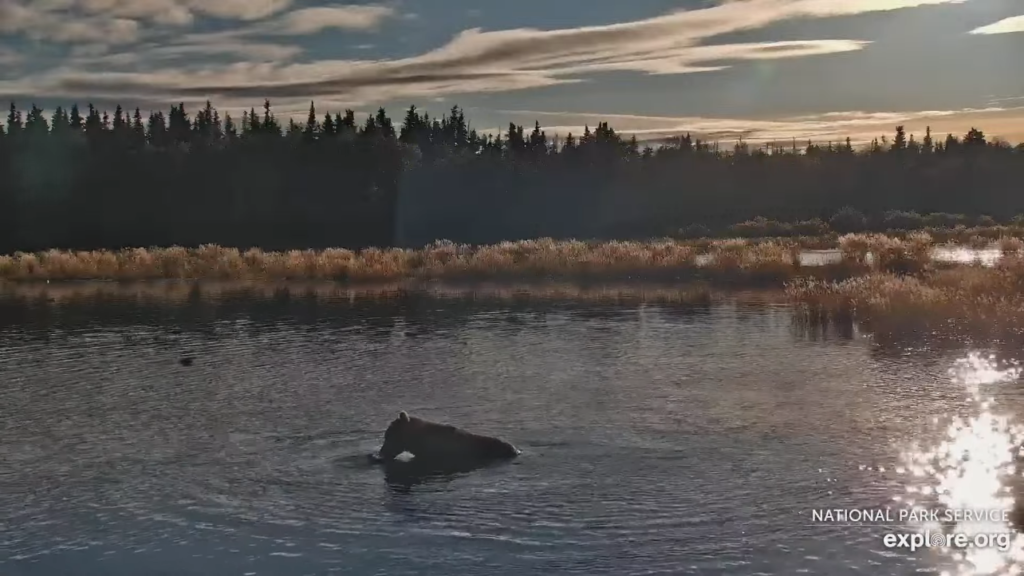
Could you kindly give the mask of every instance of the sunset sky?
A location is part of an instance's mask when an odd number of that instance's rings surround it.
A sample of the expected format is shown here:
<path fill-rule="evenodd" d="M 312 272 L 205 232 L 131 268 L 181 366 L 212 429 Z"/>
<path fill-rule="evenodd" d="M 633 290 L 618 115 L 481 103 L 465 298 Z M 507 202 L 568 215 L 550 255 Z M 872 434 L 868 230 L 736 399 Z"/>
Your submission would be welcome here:
<path fill-rule="evenodd" d="M 859 141 L 891 132 L 897 124 L 906 124 L 908 132 L 962 133 L 972 126 L 1014 142 L 1024 141 L 1024 0 L 395 0 L 378 3 L 329 3 L 312 0 L 0 0 L 0 99 L 47 108 L 76 101 L 111 110 L 116 103 L 146 111 L 183 100 L 193 110 L 209 97 L 223 112 L 259 107 L 267 96 L 280 116 L 304 117 L 312 98 L 320 113 L 353 108 L 360 116 L 383 105 L 397 122 L 410 103 L 438 114 L 458 103 L 479 131 L 537 120 L 551 133 L 579 132 L 583 124 L 605 120 L 618 130 L 646 138 L 687 131 L 731 142 L 741 135 L 751 142 L 765 139 L 838 140 L 848 135 Z"/>

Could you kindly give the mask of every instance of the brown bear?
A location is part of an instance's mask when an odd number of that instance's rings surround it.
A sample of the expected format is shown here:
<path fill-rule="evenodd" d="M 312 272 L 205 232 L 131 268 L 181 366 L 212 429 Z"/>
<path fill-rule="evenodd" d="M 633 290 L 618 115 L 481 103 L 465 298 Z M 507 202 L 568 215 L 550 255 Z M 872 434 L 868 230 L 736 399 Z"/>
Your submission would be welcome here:
<path fill-rule="evenodd" d="M 501 439 L 471 433 L 451 425 L 437 423 L 410 416 L 403 410 L 385 431 L 383 444 L 377 453 L 376 458 L 381 461 L 390 461 L 403 452 L 410 452 L 418 463 L 455 464 L 513 458 L 522 453 L 515 446 Z"/>

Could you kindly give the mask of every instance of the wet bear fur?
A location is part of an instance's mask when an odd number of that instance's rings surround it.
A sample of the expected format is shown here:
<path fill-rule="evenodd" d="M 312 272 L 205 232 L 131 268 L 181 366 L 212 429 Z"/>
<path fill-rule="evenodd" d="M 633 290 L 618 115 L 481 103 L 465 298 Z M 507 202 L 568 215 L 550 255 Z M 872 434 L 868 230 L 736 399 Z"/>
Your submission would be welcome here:
<path fill-rule="evenodd" d="M 403 410 L 385 431 L 384 442 L 377 454 L 377 458 L 385 462 L 390 461 L 403 452 L 410 452 L 418 463 L 443 463 L 456 464 L 513 458 L 522 453 L 514 445 L 498 438 L 468 432 L 452 425 L 433 422 L 411 416 Z"/>

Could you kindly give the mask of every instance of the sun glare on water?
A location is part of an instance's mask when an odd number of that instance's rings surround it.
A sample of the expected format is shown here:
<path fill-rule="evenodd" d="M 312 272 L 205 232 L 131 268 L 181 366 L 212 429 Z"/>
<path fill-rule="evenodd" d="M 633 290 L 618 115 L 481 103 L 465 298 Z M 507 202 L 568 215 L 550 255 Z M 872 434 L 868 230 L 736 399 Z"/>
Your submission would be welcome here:
<path fill-rule="evenodd" d="M 904 506 L 953 511 L 979 510 L 1012 512 L 1015 498 L 1009 484 L 1022 473 L 1015 465 L 1020 443 L 1024 438 L 1024 427 L 1011 421 L 1010 416 L 999 414 L 992 393 L 993 385 L 1018 379 L 1021 371 L 1019 367 L 999 368 L 994 358 L 973 354 L 957 361 L 949 373 L 953 385 L 964 387 L 973 416 L 954 419 L 934 446 L 912 445 L 901 455 L 903 468 L 908 476 L 906 495 L 897 498 Z M 1024 540 L 1015 532 L 1009 551 L 995 548 L 940 549 L 956 566 L 944 576 L 1008 575 L 1024 573 Z M 917 529 L 970 535 L 983 534 L 1003 534 L 1013 532 L 1011 524 L 998 517 L 993 521 L 965 521 L 940 525 L 917 525 Z"/>

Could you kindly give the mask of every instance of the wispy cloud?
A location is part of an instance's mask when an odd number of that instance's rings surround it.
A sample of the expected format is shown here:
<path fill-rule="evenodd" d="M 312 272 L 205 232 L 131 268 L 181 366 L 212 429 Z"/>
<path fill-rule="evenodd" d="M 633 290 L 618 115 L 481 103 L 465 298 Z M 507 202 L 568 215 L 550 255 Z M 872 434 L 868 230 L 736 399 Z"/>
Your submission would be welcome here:
<path fill-rule="evenodd" d="M 853 15 L 871 12 L 881 12 L 932 5 L 951 4 L 962 4 L 969 0 L 796 0 L 793 4 L 799 4 L 798 9 L 809 16 L 834 16 Z M 735 0 L 739 3 L 747 0 Z"/>
<path fill-rule="evenodd" d="M 10 48 L 0 46 L 0 66 L 9 66 L 21 63 L 24 60 L 23 55 Z"/>
<path fill-rule="evenodd" d="M 147 20 L 162 24 L 182 25 L 191 24 L 196 15 L 200 15 L 232 20 L 251 21 L 262 19 L 283 11 L 291 6 L 292 0 L 50 0 L 51 5 L 64 9 L 78 8 L 90 14 Z"/>
<path fill-rule="evenodd" d="M 292 5 L 292 0 L 185 0 L 188 6 L 193 10 L 211 16 L 227 19 L 234 19 L 248 21 L 258 20 L 279 13 Z"/>
<path fill-rule="evenodd" d="M 287 13 L 277 22 L 263 29 L 264 33 L 275 33 L 287 35 L 299 35 L 312 34 L 331 28 L 347 30 L 371 30 L 376 28 L 387 18 L 392 16 L 396 13 L 392 7 L 370 5 L 364 6 L 345 6 L 335 5 L 330 6 L 301 9 Z"/>
<path fill-rule="evenodd" d="M 81 16 L 70 18 L 66 14 L 59 12 L 63 5 L 53 1 L 27 5 L 15 0 L 0 0 L 0 35 L 21 34 L 35 40 L 67 43 L 90 42 L 103 42 L 114 45 L 132 43 L 138 39 L 140 31 L 139 23 L 132 19 L 118 17 L 100 18 Z"/>
<path fill-rule="evenodd" d="M 116 17 L 150 21 L 159 24 L 177 26 L 191 24 L 194 20 L 193 10 L 186 3 L 175 0 L 65 0 L 66 5 L 61 8 L 66 11 L 77 7 L 83 12 L 96 16 Z"/>
<path fill-rule="evenodd" d="M 883 112 L 845 111 L 768 119 L 683 117 L 518 110 L 500 110 L 495 113 L 506 120 L 528 125 L 538 118 L 548 135 L 581 134 L 586 124 L 593 128 L 599 121 L 606 121 L 620 133 L 637 136 L 638 140 L 657 141 L 689 133 L 698 138 L 716 140 L 728 145 L 741 139 L 753 144 L 776 142 L 790 144 L 794 139 L 800 147 L 810 140 L 823 145 L 829 141 L 839 143 L 849 136 L 854 144 L 863 143 L 887 134 L 891 139 L 896 125 L 904 125 L 908 134 L 915 134 L 918 141 L 923 138 L 927 127 L 931 126 L 933 138 L 944 138 L 947 133 L 962 135 L 972 127 L 999 126 L 1000 132 L 988 134 L 988 138 L 1001 137 L 1013 141 L 1024 141 L 1024 107 Z M 504 129 L 483 130 L 489 133 Z"/>
<path fill-rule="evenodd" d="M 1014 96 L 1010 97 L 994 97 L 989 100 L 989 104 L 1003 103 L 1007 102 L 1024 101 L 1024 96 Z"/>
<path fill-rule="evenodd" d="M 980 27 L 971 31 L 970 34 L 981 35 L 989 35 L 1010 33 L 1019 32 L 1024 32 L 1024 15 L 1020 16 L 1010 17 L 999 21 L 992 24 Z"/>
<path fill-rule="evenodd" d="M 103 42 L 109 45 L 132 43 L 140 39 L 140 23 L 176 27 L 192 25 L 198 16 L 253 22 L 252 26 L 228 32 L 232 36 L 286 35 L 305 35 L 328 29 L 369 30 L 376 29 L 384 19 L 395 14 L 392 8 L 373 5 L 334 5 L 283 12 L 291 6 L 292 0 L 0 0 L 0 35 L 23 34 L 33 39 L 67 43 Z M 271 20 L 266 19 L 279 14 L 278 18 Z"/>
<path fill-rule="evenodd" d="M 128 44 L 140 40 L 141 22 L 167 26 L 190 26 L 198 15 L 209 17 L 245 21 L 253 21 L 263 19 L 287 9 L 292 0 L 0 0 L 0 35 L 22 34 L 35 40 L 65 43 L 85 43 L 102 42 L 109 45 Z"/>
<path fill-rule="evenodd" d="M 330 29 L 372 31 L 379 27 L 383 21 L 397 14 L 392 7 L 377 5 L 331 5 L 318 7 L 298 9 L 280 15 L 276 17 L 242 27 L 219 32 L 190 34 L 184 36 L 183 39 L 190 42 L 269 36 L 297 36 L 313 34 Z"/>
<path fill-rule="evenodd" d="M 197 56 L 216 56 L 244 62 L 288 62 L 305 51 L 301 46 L 263 40 L 259 38 L 277 37 L 310 34 L 331 28 L 351 30 L 373 30 L 386 18 L 394 14 L 393 9 L 379 6 L 333 6 L 297 10 L 262 22 L 221 32 L 168 35 L 164 34 L 149 34 L 148 39 L 136 33 L 129 41 L 156 40 L 132 47 L 131 51 L 117 54 L 109 54 L 112 42 L 108 37 L 101 35 L 77 38 L 81 42 L 90 42 L 77 45 L 71 50 L 75 59 L 67 64 L 86 69 L 100 65 L 128 66 L 145 62 L 150 65 L 178 59 L 191 59 Z M 137 15 L 147 11 L 140 5 L 130 5 Z M 115 0 L 84 0 L 96 2 L 106 2 Z"/>
<path fill-rule="evenodd" d="M 195 97 L 304 99 L 328 95 L 353 102 L 380 101 L 396 98 L 429 98 L 452 94 L 498 92 L 579 82 L 588 74 L 610 71 L 635 71 L 650 74 L 682 74 L 721 69 L 736 61 L 801 57 L 861 50 L 868 42 L 845 39 L 831 39 L 708 45 L 702 42 L 719 35 L 764 27 L 783 20 L 827 17 L 957 2 L 961 0 L 735 0 L 712 7 L 671 13 L 662 16 L 619 24 L 550 30 L 522 29 L 492 31 L 466 30 L 438 49 L 408 58 L 384 60 L 328 60 L 289 64 L 261 64 L 242 61 L 227 65 L 196 67 L 192 70 L 158 69 L 143 73 L 65 70 L 53 71 L 16 82 L 0 82 L 0 94 L 46 94 L 68 96 L 163 98 L 173 101 Z M 344 22 L 370 24 L 385 16 L 383 11 L 352 12 L 355 7 L 330 7 L 332 18 L 323 17 L 324 13 L 299 10 L 269 22 L 260 23 L 246 30 L 218 33 L 217 40 L 239 39 L 256 31 L 301 32 Z M 210 43 L 215 37 L 194 35 L 182 43 Z"/>
<path fill-rule="evenodd" d="M 148 60 L 173 59 L 198 55 L 217 55 L 241 57 L 263 61 L 287 61 L 302 53 L 303 49 L 298 46 L 263 42 L 253 42 L 238 41 L 234 42 L 212 42 L 196 44 L 184 44 L 165 46 L 154 46 L 146 49 L 139 59 Z"/>
<path fill-rule="evenodd" d="M 158 35 L 151 42 L 134 47 L 129 54 L 103 56 L 103 63 L 123 65 L 145 62 L 152 66 L 160 62 L 206 56 L 226 57 L 234 62 L 267 62 L 286 63 L 305 51 L 301 46 L 283 41 L 267 41 L 288 36 L 307 35 L 329 29 L 360 30 L 370 31 L 376 28 L 387 18 L 396 14 L 392 8 L 377 5 L 343 6 L 331 6 L 294 10 L 266 20 L 219 32 Z M 89 61 L 81 60 L 73 63 L 81 66 L 89 67 Z M 104 48 L 95 46 L 90 49 L 106 52 Z"/>

